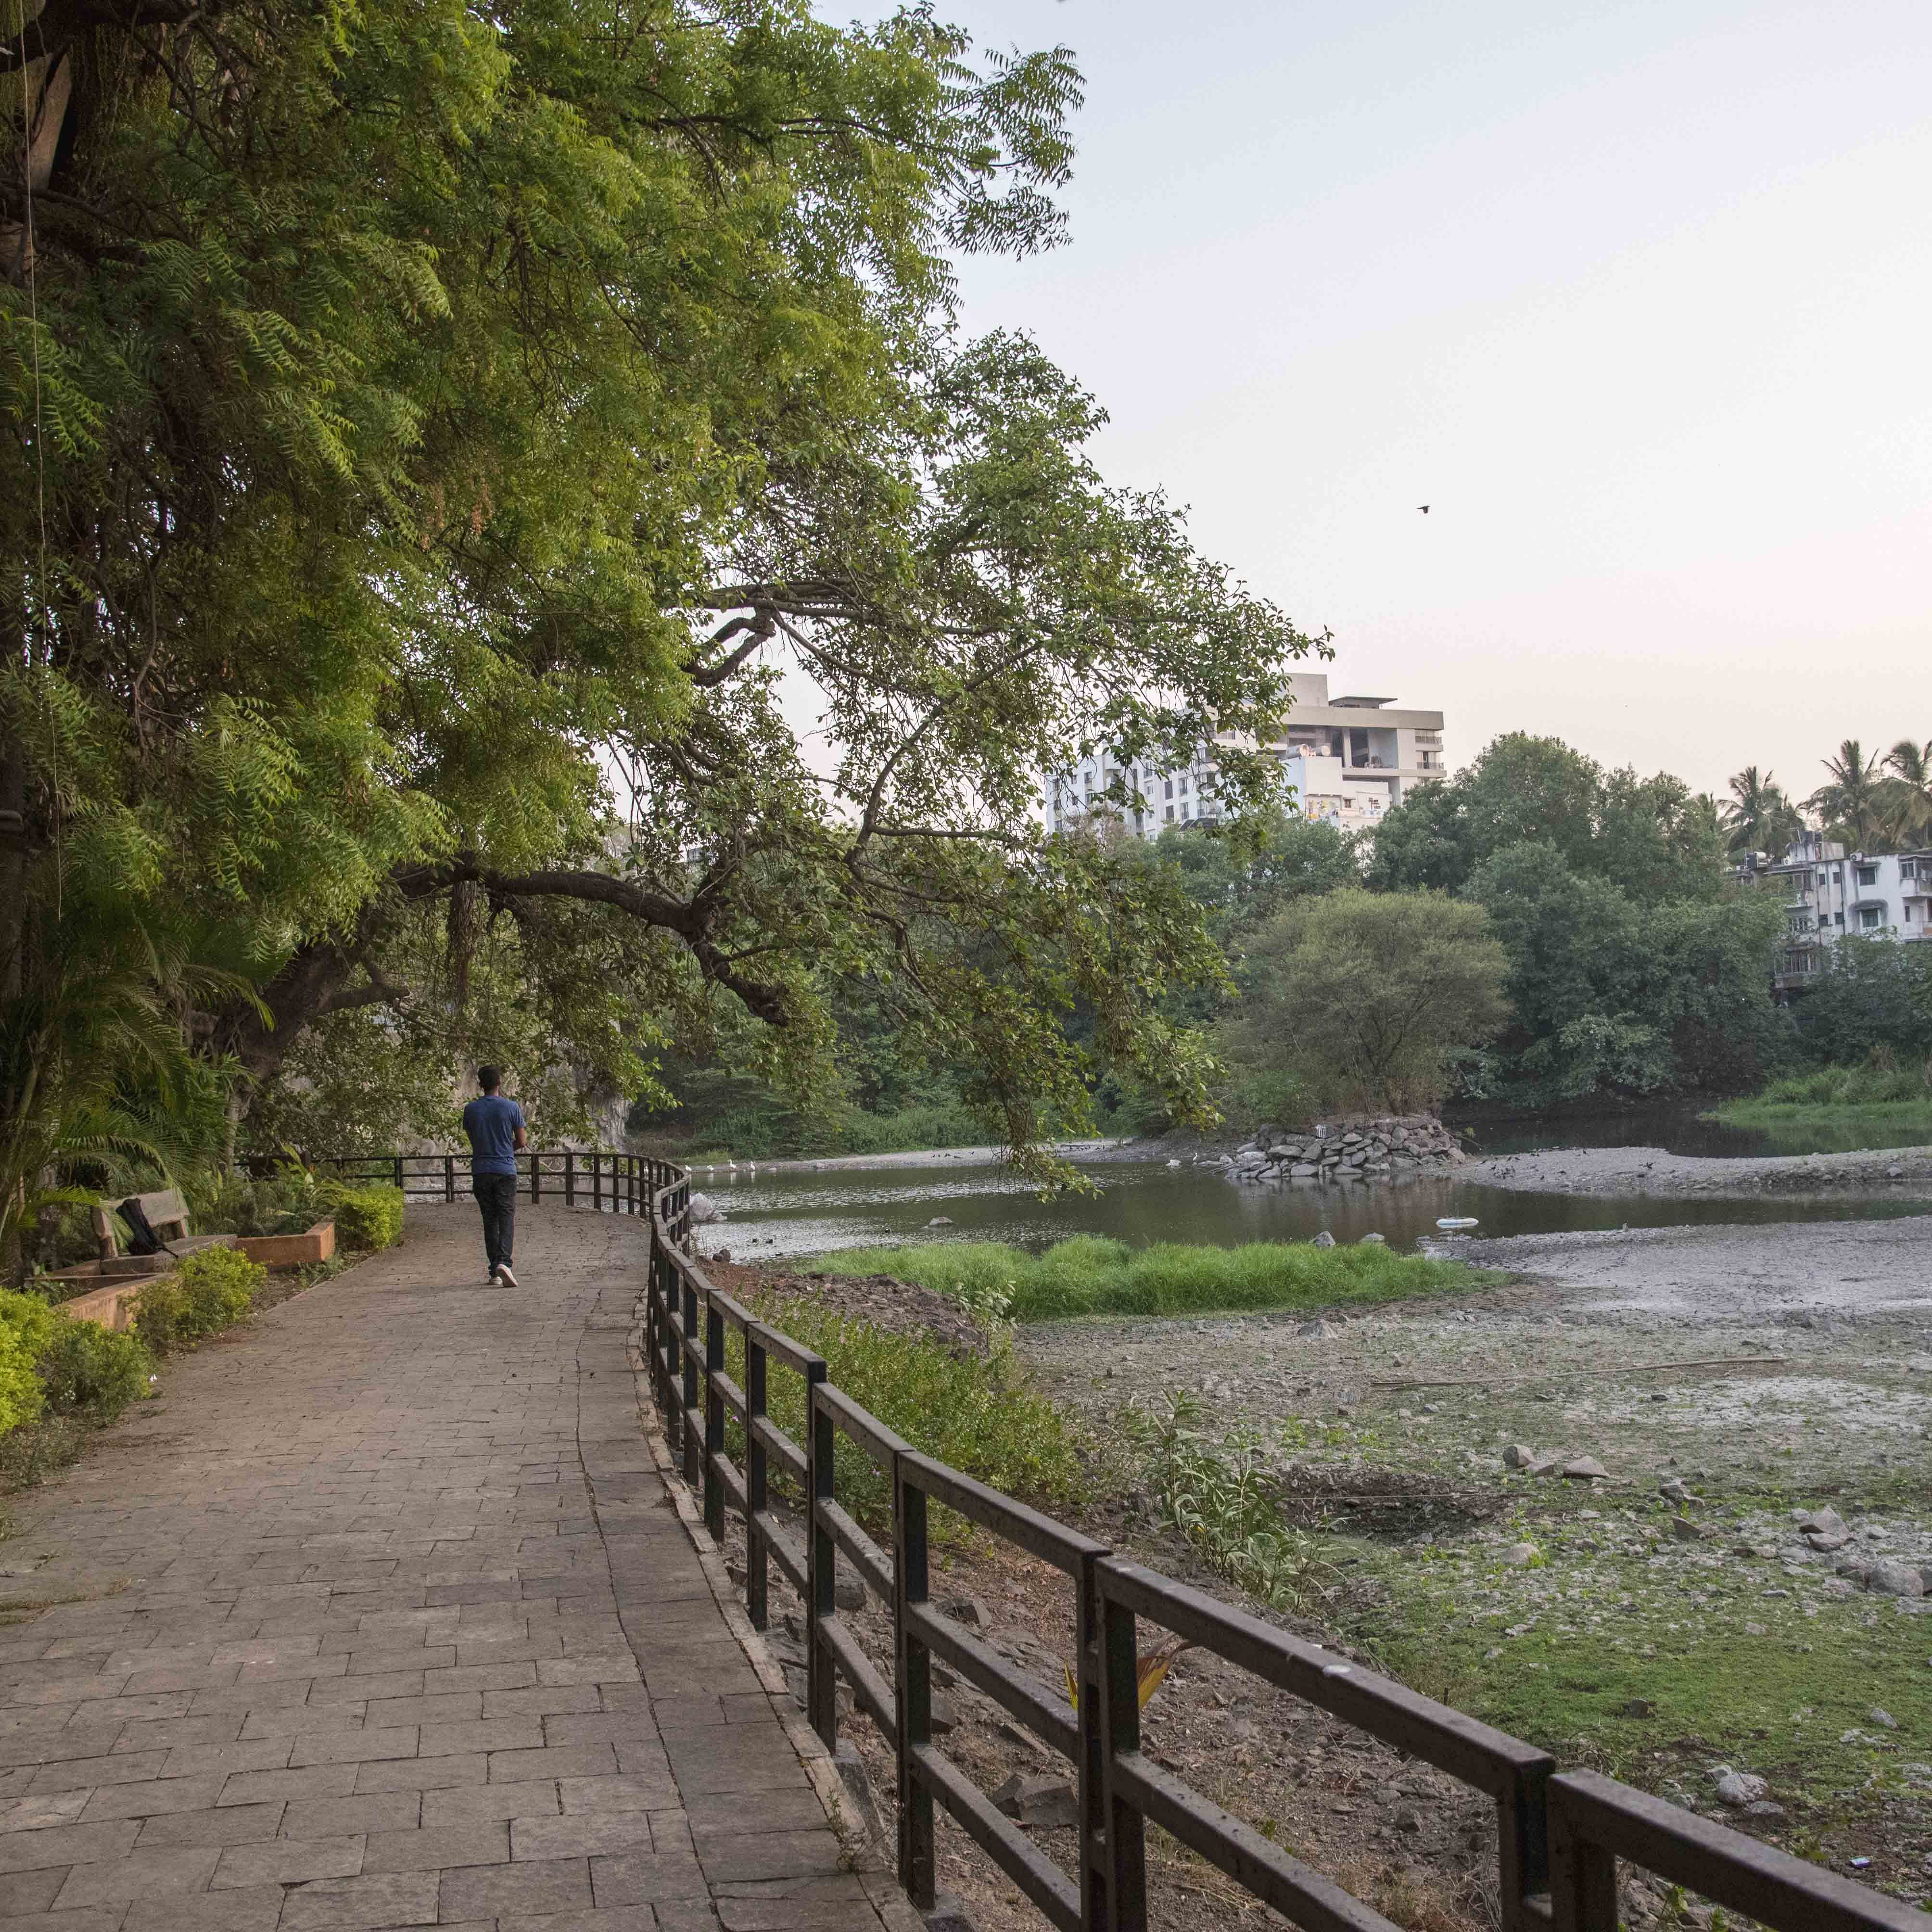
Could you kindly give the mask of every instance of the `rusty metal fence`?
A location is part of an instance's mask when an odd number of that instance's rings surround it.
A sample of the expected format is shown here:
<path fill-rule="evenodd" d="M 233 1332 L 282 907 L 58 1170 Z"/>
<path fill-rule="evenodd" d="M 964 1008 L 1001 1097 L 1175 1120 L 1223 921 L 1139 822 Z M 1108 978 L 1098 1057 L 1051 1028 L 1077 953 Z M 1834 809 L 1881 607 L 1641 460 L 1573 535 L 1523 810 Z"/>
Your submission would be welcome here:
<path fill-rule="evenodd" d="M 898 1878 L 916 1907 L 931 1908 L 935 1894 L 934 1806 L 944 1808 L 1060 1932 L 1143 1932 L 1148 1922 L 1144 1830 L 1156 1824 L 1307 1932 L 1397 1932 L 1390 1922 L 1141 1751 L 1136 1663 L 1143 1622 L 1189 1641 L 1480 1791 L 1496 1805 L 1498 1828 L 1497 1886 L 1504 1932 L 1617 1932 L 1619 1858 L 1784 1932 L 1932 1932 L 1932 1916 L 1604 1776 L 1558 1771 L 1550 1755 L 1225 1604 L 1113 1554 L 1106 1546 L 920 1454 L 827 1380 L 826 1363 L 710 1284 L 688 1250 L 688 1176 L 657 1166 L 644 1331 L 650 1382 L 671 1445 L 715 1539 L 734 1511 L 746 1527 L 746 1604 L 754 1625 L 766 1627 L 771 1567 L 789 1580 L 806 1605 L 806 1715 L 828 1749 L 837 1742 L 839 1682 L 893 1748 L 897 1769 Z M 1018 1672 L 935 1606 L 929 1597 L 928 1512 L 935 1503 L 1060 1570 L 1066 1577 L 1075 1616 L 1076 1702 Z M 1070 1762 L 1078 1790 L 1078 1870 L 1064 1871 L 937 1746 L 931 1730 L 932 1662 L 936 1657 Z M 837 1610 L 836 1584 L 842 1560 L 892 1610 L 896 1642 L 890 1682 L 874 1668 Z M 839 1500 L 841 1440 L 890 1480 L 892 1548 L 883 1550 Z M 768 1394 L 775 1370 L 801 1382 L 806 1441 L 794 1442 L 771 1419 Z M 775 1479 L 796 1496 L 799 1516 L 772 1508 Z M 728 1372 L 728 1336 L 742 1344 L 742 1382 Z M 735 1423 L 743 1466 L 727 1450 Z"/>

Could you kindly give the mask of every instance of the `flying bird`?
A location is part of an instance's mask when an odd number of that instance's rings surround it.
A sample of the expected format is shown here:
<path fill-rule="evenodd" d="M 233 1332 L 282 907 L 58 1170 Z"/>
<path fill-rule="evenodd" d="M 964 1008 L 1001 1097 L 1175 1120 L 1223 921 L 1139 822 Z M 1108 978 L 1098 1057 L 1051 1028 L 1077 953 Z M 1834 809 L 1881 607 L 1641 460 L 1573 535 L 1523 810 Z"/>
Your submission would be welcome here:
<path fill-rule="evenodd" d="M 1430 506 L 1425 504 L 1418 507 L 1422 514 L 1430 514 Z"/>

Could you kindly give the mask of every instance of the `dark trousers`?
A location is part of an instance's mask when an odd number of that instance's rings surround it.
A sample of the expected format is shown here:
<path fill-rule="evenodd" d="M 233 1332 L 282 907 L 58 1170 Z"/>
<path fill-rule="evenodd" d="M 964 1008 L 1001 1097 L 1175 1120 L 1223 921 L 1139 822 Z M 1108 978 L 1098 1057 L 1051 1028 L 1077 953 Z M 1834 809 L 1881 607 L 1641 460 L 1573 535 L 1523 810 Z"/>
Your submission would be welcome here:
<path fill-rule="evenodd" d="M 499 1264 L 512 1264 L 518 1176 L 512 1174 L 483 1174 L 472 1176 L 472 1190 L 482 1213 L 488 1264 L 493 1274 Z"/>

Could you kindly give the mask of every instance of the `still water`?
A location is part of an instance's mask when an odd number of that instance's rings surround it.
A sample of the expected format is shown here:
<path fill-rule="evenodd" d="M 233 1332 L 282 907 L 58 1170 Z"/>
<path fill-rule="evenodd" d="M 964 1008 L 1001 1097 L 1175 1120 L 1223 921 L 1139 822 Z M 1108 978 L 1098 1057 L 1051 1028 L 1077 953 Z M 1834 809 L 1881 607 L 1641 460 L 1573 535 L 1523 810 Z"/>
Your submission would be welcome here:
<path fill-rule="evenodd" d="M 1041 1199 L 1034 1187 L 995 1162 L 940 1154 L 929 1165 L 696 1171 L 696 1184 L 729 1218 L 699 1232 L 703 1252 L 726 1247 L 746 1260 L 934 1240 L 1002 1241 L 1036 1252 L 1074 1233 L 1094 1232 L 1141 1246 L 1159 1241 L 1229 1246 L 1247 1241 L 1306 1240 L 1325 1228 L 1342 1242 L 1376 1231 L 1400 1246 L 1434 1234 L 1438 1216 L 1475 1216 L 1479 1236 L 1649 1226 L 1881 1217 L 1926 1211 L 1924 1202 L 1631 1198 L 1602 1199 L 1502 1190 L 1448 1177 L 1341 1187 L 1232 1182 L 1216 1169 L 1168 1167 L 1160 1160 L 1074 1163 L 1100 1191 Z M 1662 1145 L 1682 1154 L 1736 1154 L 1768 1150 L 1762 1137 L 1698 1124 L 1688 1114 L 1489 1123 L 1474 1134 L 1476 1150 L 1496 1153 L 1594 1144 Z"/>

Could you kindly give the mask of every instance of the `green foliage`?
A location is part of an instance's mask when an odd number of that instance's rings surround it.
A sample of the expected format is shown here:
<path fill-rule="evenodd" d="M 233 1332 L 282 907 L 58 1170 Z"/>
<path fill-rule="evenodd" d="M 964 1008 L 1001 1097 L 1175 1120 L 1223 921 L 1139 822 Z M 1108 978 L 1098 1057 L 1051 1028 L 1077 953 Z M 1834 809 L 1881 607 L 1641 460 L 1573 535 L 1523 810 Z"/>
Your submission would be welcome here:
<path fill-rule="evenodd" d="M 1288 1076 L 1306 1107 L 1411 1113 L 1439 1101 L 1456 1061 L 1498 1031 L 1508 1015 L 1502 994 L 1505 958 L 1480 907 L 1453 900 L 1441 892 L 1380 895 L 1353 887 L 1304 901 L 1277 914 L 1251 937 L 1242 969 L 1248 995 L 1223 1031 L 1231 1062 L 1258 1073 Z"/>
<path fill-rule="evenodd" d="M 837 1317 L 812 1300 L 761 1300 L 760 1316 L 825 1358 L 830 1380 L 915 1448 L 1003 1492 L 1046 1506 L 1071 1499 L 1078 1492 L 1081 1474 L 1069 1425 L 1056 1406 L 1030 1388 L 1008 1348 L 995 1348 L 988 1356 L 951 1353 L 929 1339 Z M 890 1483 L 855 1446 L 842 1441 L 838 1450 L 838 1487 L 841 1502 L 875 1528 L 890 1522 Z M 795 1442 L 805 1440 L 802 1388 L 796 1376 L 774 1371 L 770 1379 L 770 1409 L 778 1425 Z M 735 1368 L 742 1370 L 742 1347 L 734 1336 Z"/>
<path fill-rule="evenodd" d="M 1516 1018 L 1492 1052 L 1464 1068 L 1462 1088 L 1472 1096 L 1540 1106 L 1604 1092 L 1648 1093 L 1683 1087 L 1732 1092 L 1754 1085 L 1786 1049 L 1789 1028 L 1771 1000 L 1771 969 L 1785 928 L 1782 907 L 1763 894 L 1743 894 L 1718 902 L 1640 901 L 1610 880 L 1576 872 L 1551 844 L 1533 842 L 1507 849 L 1485 860 L 1468 880 L 1468 894 L 1484 908 L 1509 962 L 1504 987 Z"/>
<path fill-rule="evenodd" d="M 1802 817 L 1771 774 L 1752 764 L 1731 778 L 1729 787 L 1732 801 L 1723 808 L 1722 820 L 1732 855 L 1738 856 L 1755 852 L 1779 858 L 1800 838 L 1805 829 Z"/>
<path fill-rule="evenodd" d="M 1727 1102 L 1706 1116 L 1727 1124 L 1772 1132 L 1803 1131 L 1808 1149 L 1838 1141 L 1848 1148 L 1873 1147 L 1932 1138 L 1932 1060 L 1900 1066 L 1888 1048 L 1880 1046 L 1863 1065 L 1819 1068 L 1772 1081 L 1755 1096 Z"/>
<path fill-rule="evenodd" d="M 1876 754 L 1867 758 L 1858 740 L 1843 740 L 1836 754 L 1825 760 L 1828 781 L 1804 802 L 1820 818 L 1827 838 L 1840 842 L 1852 851 L 1870 853 L 1888 849 L 1888 833 L 1894 816 L 1893 785 L 1884 775 L 1881 758 Z"/>
<path fill-rule="evenodd" d="M 649 1085 L 652 1052 L 675 1036 L 801 1096 L 832 1082 L 833 988 L 876 984 L 894 1028 L 1023 1151 L 1046 1120 L 1078 1121 L 1108 1064 L 1204 1118 L 1211 1070 L 1199 1040 L 1160 1008 L 1167 988 L 1217 970 L 1186 896 L 1120 853 L 1075 841 L 1042 856 L 1023 828 L 1036 773 L 1096 734 L 1132 754 L 1270 730 L 1306 638 L 1189 543 L 1182 516 L 1156 494 L 1108 487 L 1088 455 L 1103 412 L 1025 339 L 961 334 L 948 251 L 1052 246 L 1081 80 L 1065 49 L 982 56 L 922 5 L 838 27 L 796 0 L 474 10 L 448 0 L 288 10 L 243 0 L 194 19 L 138 0 L 108 21 L 44 23 L 75 88 L 38 216 L 32 281 L 0 283 L 0 404 L 23 433 L 0 444 L 0 543 L 28 564 L 19 643 L 0 675 L 0 790 L 26 830 L 0 886 L 0 960 L 57 961 L 70 918 L 128 940 L 130 1012 L 170 1022 L 229 1087 L 251 1144 L 331 1152 L 447 1116 L 448 1071 L 465 1055 L 506 1064 L 554 1132 Z M 128 1138 L 110 1109 L 126 1056 L 103 1040 L 92 1099 L 14 1157 Z M 837 769 L 808 758 L 779 691 L 787 670 L 813 686 Z M 1253 806 L 1272 782 L 1264 758 L 1230 748 L 1222 792 Z M 212 997 L 181 998 L 188 969 L 229 976 Z M 1094 1021 L 1078 1046 L 1061 1026 L 1077 1005 Z"/>
<path fill-rule="evenodd" d="M 148 1394 L 151 1357 L 136 1333 L 112 1331 L 94 1322 L 64 1318 L 56 1322 L 51 1337 L 40 1352 L 37 1364 L 49 1408 L 56 1413 L 86 1412 L 100 1424 L 113 1420 L 131 1403 Z"/>
<path fill-rule="evenodd" d="M 842 1273 L 890 1274 L 965 1301 L 1001 1294 L 1012 1319 L 1034 1320 L 1100 1315 L 1161 1316 L 1220 1310 L 1325 1307 L 1466 1291 L 1486 1280 L 1464 1264 L 1398 1253 L 1384 1244 L 1363 1244 L 1322 1249 L 1310 1244 L 1247 1244 L 1232 1249 L 1160 1244 L 1138 1250 L 1099 1236 L 1079 1235 L 1060 1241 L 1037 1257 L 1004 1244 L 948 1242 L 838 1252 L 832 1260 Z"/>
<path fill-rule="evenodd" d="M 238 1173 L 222 1174 L 202 1170 L 183 1178 L 182 1188 L 196 1233 L 232 1233 L 244 1236 L 278 1235 L 304 1232 L 327 1215 L 320 1184 L 312 1172 L 291 1162 L 257 1180 Z"/>
<path fill-rule="evenodd" d="M 54 1339 L 58 1319 L 46 1303 L 34 1295 L 0 1290 L 0 1433 L 37 1418 L 44 1406 L 44 1391 L 36 1366 Z"/>
<path fill-rule="evenodd" d="M 1932 1106 L 1932 1064 L 1904 1067 L 1868 1064 L 1860 1066 L 1827 1067 L 1769 1082 L 1756 1099 L 1762 1106 L 1801 1108 L 1858 1108 L 1894 1106 Z"/>
<path fill-rule="evenodd" d="M 344 1246 L 358 1250 L 380 1250 L 393 1244 L 400 1238 L 405 1216 L 406 1197 L 402 1190 L 387 1184 L 353 1187 L 325 1182 L 317 1195 L 325 1210 L 334 1220 L 338 1240 Z"/>
<path fill-rule="evenodd" d="M 1201 1406 L 1185 1392 L 1169 1396 L 1164 1413 L 1154 1414 L 1135 1402 L 1121 1418 L 1128 1439 L 1142 1459 L 1144 1480 L 1154 1496 L 1166 1525 L 1178 1532 L 1214 1568 L 1244 1590 L 1280 1610 L 1306 1609 L 1327 1570 L 1312 1538 L 1282 1526 L 1281 1493 L 1267 1446 L 1257 1430 L 1241 1429 L 1219 1443 L 1196 1429 Z"/>
<path fill-rule="evenodd" d="M 1807 1059 L 1821 1066 L 1851 1066 L 1868 1060 L 1874 1052 L 1903 1060 L 1923 1061 L 1932 1052 L 1932 964 L 1922 942 L 1907 943 L 1883 935 L 1868 937 L 1847 934 L 1824 950 L 1821 971 L 1796 995 L 1792 1010 L 1799 1048 Z"/>
<path fill-rule="evenodd" d="M 1239 953 L 1249 935 L 1297 902 L 1360 884 L 1360 873 L 1352 840 L 1326 821 L 1310 820 L 1275 807 L 1236 830 L 1196 825 L 1168 827 L 1152 848 L 1157 862 L 1177 868 L 1189 896 L 1204 909 L 1210 934 L 1230 953 Z"/>
<path fill-rule="evenodd" d="M 1448 782 L 1418 788 L 1377 826 L 1366 878 L 1372 889 L 1388 891 L 1430 887 L 1461 892 L 1486 861 L 1526 843 L 1548 847 L 1578 877 L 1604 880 L 1639 903 L 1717 900 L 1724 890 L 1727 843 L 1713 806 L 1667 773 L 1644 779 L 1628 769 L 1609 772 L 1560 741 L 1514 733 L 1498 738 Z"/>
<path fill-rule="evenodd" d="M 164 1355 L 220 1331 L 248 1318 L 256 1292 L 266 1278 L 266 1269 L 248 1260 L 237 1250 L 218 1247 L 195 1251 L 145 1287 L 134 1301 L 134 1329 L 140 1340 L 155 1354 Z"/>

